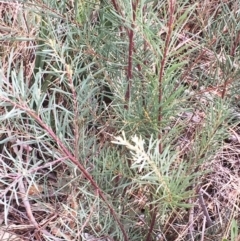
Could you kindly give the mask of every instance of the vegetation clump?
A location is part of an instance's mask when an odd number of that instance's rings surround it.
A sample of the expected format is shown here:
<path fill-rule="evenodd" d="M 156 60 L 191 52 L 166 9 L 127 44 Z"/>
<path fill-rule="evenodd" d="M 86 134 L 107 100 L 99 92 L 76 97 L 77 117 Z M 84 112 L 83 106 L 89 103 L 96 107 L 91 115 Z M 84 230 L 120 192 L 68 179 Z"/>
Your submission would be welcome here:
<path fill-rule="evenodd" d="M 5 1 L 0 3 L 0 112 L 0 199 L 1 219 L 0 236 L 2 240 L 104 240 L 119 241 L 222 240 L 238 240 L 239 210 L 239 100 L 239 18 L 240 6 L 237 0 L 228 1 L 140 0 L 95 0 L 87 1 L 27 0 L 23 1 Z"/>

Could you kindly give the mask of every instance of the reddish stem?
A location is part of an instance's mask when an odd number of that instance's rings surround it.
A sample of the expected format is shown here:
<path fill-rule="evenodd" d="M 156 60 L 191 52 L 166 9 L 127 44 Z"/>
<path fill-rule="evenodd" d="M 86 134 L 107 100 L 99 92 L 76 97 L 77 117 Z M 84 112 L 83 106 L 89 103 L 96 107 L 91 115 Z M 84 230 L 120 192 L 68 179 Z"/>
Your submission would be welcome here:
<path fill-rule="evenodd" d="M 133 15 L 132 18 L 131 29 L 130 29 L 128 34 L 129 40 L 129 45 L 128 60 L 127 77 L 128 83 L 127 90 L 125 96 L 126 105 L 125 106 L 125 107 L 127 110 L 128 106 L 127 102 L 129 101 L 131 94 L 132 81 L 133 63 L 132 63 L 134 47 L 134 32 L 136 17 L 136 11 L 138 4 L 138 0 L 134 1 L 136 2 L 132 2 Z"/>
<path fill-rule="evenodd" d="M 114 7 L 117 13 L 120 14 L 123 18 L 124 16 L 119 6 L 118 5 L 116 0 L 111 0 Z M 121 26 L 118 28 L 120 29 L 120 33 L 124 32 L 123 31 L 123 27 Z"/>
<path fill-rule="evenodd" d="M 150 208 L 151 222 L 148 232 L 146 239 L 146 241 L 152 241 L 152 234 L 154 226 L 156 221 L 157 211 L 157 206 L 156 204 L 152 205 L 151 203 Z"/>

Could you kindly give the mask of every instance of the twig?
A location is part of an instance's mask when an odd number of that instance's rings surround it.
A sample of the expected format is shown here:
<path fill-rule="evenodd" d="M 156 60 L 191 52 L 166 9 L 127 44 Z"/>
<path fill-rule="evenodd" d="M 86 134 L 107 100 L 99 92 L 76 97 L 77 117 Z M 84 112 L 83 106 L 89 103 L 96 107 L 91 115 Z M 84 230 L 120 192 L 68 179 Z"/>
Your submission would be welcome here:
<path fill-rule="evenodd" d="M 127 90 L 125 96 L 125 102 L 126 100 L 125 108 L 128 108 L 128 102 L 130 98 L 131 94 L 132 80 L 133 64 L 133 60 L 134 42 L 134 33 L 136 17 L 136 12 L 138 4 L 138 0 L 134 0 L 136 1 L 132 1 L 132 18 L 131 29 L 130 29 L 128 34 L 129 40 L 129 45 L 128 60 L 127 77 L 128 83 Z"/>
<path fill-rule="evenodd" d="M 30 220 L 36 229 L 39 230 L 39 226 L 33 215 L 31 208 L 31 206 L 28 199 L 24 185 L 23 180 L 24 175 L 22 173 L 21 169 L 22 169 L 26 168 L 22 166 L 19 166 L 18 171 L 19 177 L 21 177 L 18 181 L 18 186 L 20 191 L 20 195 L 22 199 L 24 205 L 28 216 Z M 23 160 L 23 145 L 19 145 L 20 147 L 19 151 L 17 147 L 18 146 L 13 146 L 13 149 L 15 153 L 19 159 L 19 160 Z M 24 165 L 24 163 L 21 164 Z"/>
<path fill-rule="evenodd" d="M 41 229 L 32 212 L 30 203 L 29 202 L 26 190 L 23 182 L 23 175 L 20 168 L 19 168 L 18 172 L 19 174 L 22 178 L 19 178 L 18 182 L 19 192 L 20 190 L 20 195 L 22 199 L 27 215 L 29 219 L 33 225 L 37 230 L 38 231 L 45 235 L 60 241 L 61 239 L 55 237 L 46 230 L 45 229 Z M 20 149 L 19 152 L 16 146 L 13 146 L 14 151 L 17 155 L 19 158 L 23 159 L 23 145 L 20 145 Z M 27 158 L 26 162 L 26 164 L 28 164 L 27 161 L 29 160 Z M 29 152 L 26 156 L 28 158 L 29 154 Z M 29 151 L 28 149 L 27 153 Z"/>
<path fill-rule="evenodd" d="M 204 241 L 205 225 L 206 223 L 206 216 L 204 216 L 203 223 L 202 233 L 201 237 L 201 241 Z"/>
<path fill-rule="evenodd" d="M 190 208 L 189 213 L 189 230 L 188 228 L 189 232 L 189 239 L 190 237 L 192 241 L 194 241 L 193 230 L 193 224 L 194 220 L 193 222 L 194 210 L 194 206 Z M 190 198 L 189 203 L 192 204 L 192 200 Z"/>
<path fill-rule="evenodd" d="M 111 0 L 114 7 L 117 13 L 120 14 L 123 19 L 124 19 L 124 15 L 121 10 L 119 6 L 120 5 L 118 5 L 116 0 Z M 123 31 L 123 27 L 121 26 L 119 27 L 121 34 Z"/>
<path fill-rule="evenodd" d="M 154 205 L 153 208 L 152 207 L 150 211 L 151 217 L 151 221 L 150 225 L 146 239 L 146 241 L 152 241 L 152 234 L 154 226 L 156 221 L 157 211 L 157 204 L 153 204 Z M 151 207 L 152 205 L 152 204 L 150 205 Z"/>
<path fill-rule="evenodd" d="M 29 202 L 26 192 L 23 182 L 23 179 L 21 178 L 18 183 L 19 188 L 20 192 L 20 195 L 22 198 L 23 203 L 29 219 L 30 219 L 31 222 L 37 230 L 38 231 L 39 231 L 43 234 L 52 238 L 54 238 L 54 240 L 62 240 L 55 237 L 47 231 L 43 229 L 41 229 L 39 224 L 37 222 L 32 212 L 30 203 Z"/>
<path fill-rule="evenodd" d="M 200 188 L 199 193 L 199 203 L 201 207 L 205 217 L 206 217 L 206 223 L 207 227 L 211 227 L 213 224 L 213 223 L 210 217 L 204 201 L 203 196 L 202 190 Z"/>
<path fill-rule="evenodd" d="M 23 182 L 23 178 L 21 178 L 20 180 L 19 178 L 18 186 L 20 191 L 20 195 L 21 197 L 25 208 L 28 216 L 31 222 L 37 230 L 40 230 L 39 226 L 33 215 L 31 208 L 31 206 L 28 199 L 25 188 Z"/>

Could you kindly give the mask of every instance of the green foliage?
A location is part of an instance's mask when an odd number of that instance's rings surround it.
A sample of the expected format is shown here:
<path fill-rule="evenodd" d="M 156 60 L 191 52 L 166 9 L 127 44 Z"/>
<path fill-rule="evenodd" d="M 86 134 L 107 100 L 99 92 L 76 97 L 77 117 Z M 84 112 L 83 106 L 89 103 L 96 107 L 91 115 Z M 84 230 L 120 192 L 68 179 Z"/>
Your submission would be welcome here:
<path fill-rule="evenodd" d="M 238 225 L 236 220 L 234 218 L 231 223 L 231 241 L 233 241 L 237 240 L 238 234 Z"/>
<path fill-rule="evenodd" d="M 4 212 L 5 223 L 8 224 L 12 214 L 10 207 L 21 203 L 27 211 L 26 215 L 35 228 L 39 229 L 46 240 L 50 240 L 51 235 L 69 240 L 107 238 L 111 240 L 156 240 L 160 235 L 166 240 L 178 240 L 188 232 L 176 228 L 175 221 L 181 226 L 191 226 L 186 219 L 190 209 L 196 207 L 189 200 L 196 199 L 197 193 L 209 168 L 203 169 L 218 153 L 228 135 L 228 120 L 231 114 L 233 96 L 220 94 L 229 79 L 238 75 L 232 52 L 227 47 L 233 40 L 228 36 L 224 35 L 212 45 L 208 45 L 214 35 L 220 36 L 225 15 L 229 13 L 233 22 L 236 18 L 228 7 L 224 5 L 222 15 L 210 18 L 208 26 L 202 29 L 201 36 L 187 31 L 190 23 L 198 10 L 198 4 L 191 4 L 187 1 L 142 1 L 136 2 L 127 0 L 119 1 L 53 1 L 27 1 L 24 5 L 36 24 L 34 39 L 26 37 L 32 45 L 24 48 L 34 60 L 18 58 L 14 46 L 10 47 L 8 56 L 2 54 L 0 78 L 0 148 L 1 152 L 0 165 L 2 169 L 0 183 L 4 188 L 0 196 Z M 207 71 L 196 59 L 204 53 L 208 53 L 212 60 Z M 50 222 L 46 224 L 38 217 L 47 216 L 48 222 L 58 209 L 62 219 L 60 223 L 54 215 L 55 226 Z M 231 240 L 235 240 L 238 234 L 237 224 L 234 219 L 231 228 Z M 29 209 L 37 203 L 40 207 L 45 204 L 47 211 Z M 225 57 L 217 58 L 221 44 L 223 44 Z M 32 196 L 33 187 L 43 192 Z M 125 97 L 128 86 L 130 90 L 130 98 Z M 198 82 L 194 91 L 192 83 Z M 173 10 L 169 4 L 175 4 Z M 210 87 L 216 89 L 215 94 Z M 15 35 L 14 41 L 19 40 Z"/>

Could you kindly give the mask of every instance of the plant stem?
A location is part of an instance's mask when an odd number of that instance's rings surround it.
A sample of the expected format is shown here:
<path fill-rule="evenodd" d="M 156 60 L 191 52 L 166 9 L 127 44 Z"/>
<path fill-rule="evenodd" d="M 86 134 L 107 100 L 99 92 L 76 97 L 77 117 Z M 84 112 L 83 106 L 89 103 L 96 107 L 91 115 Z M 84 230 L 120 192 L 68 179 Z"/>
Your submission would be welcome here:
<path fill-rule="evenodd" d="M 159 101 L 158 120 L 159 132 L 158 136 L 159 142 L 159 153 L 162 153 L 162 145 L 161 141 L 162 137 L 161 131 L 162 117 L 162 100 L 163 92 L 162 94 L 163 80 L 163 75 L 164 69 L 166 62 L 169 44 L 170 44 L 170 40 L 172 32 L 174 19 L 175 4 L 175 0 L 169 0 L 169 13 L 168 30 L 166 38 L 163 56 L 161 63 L 159 75 Z"/>

